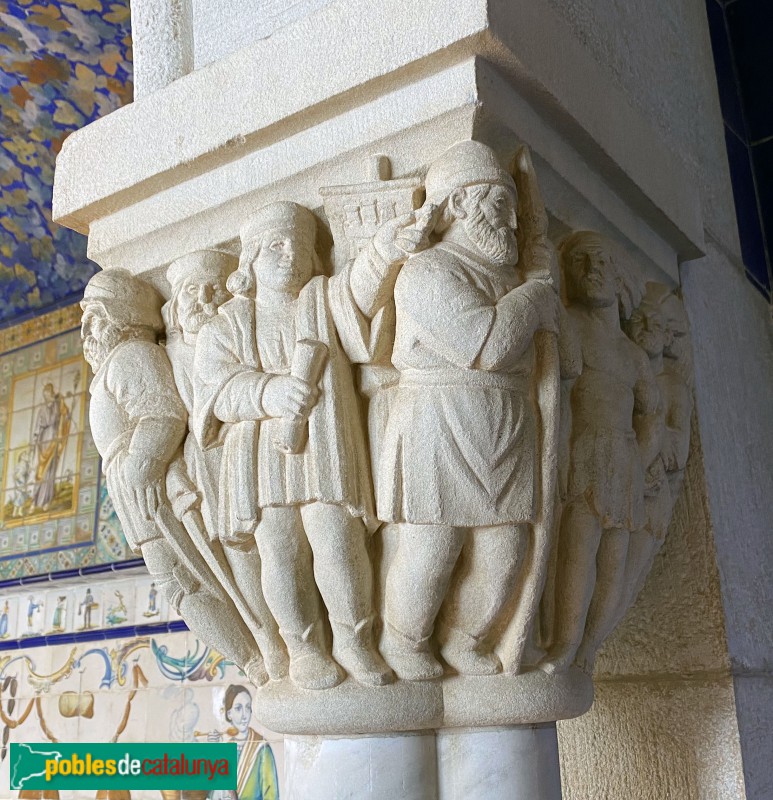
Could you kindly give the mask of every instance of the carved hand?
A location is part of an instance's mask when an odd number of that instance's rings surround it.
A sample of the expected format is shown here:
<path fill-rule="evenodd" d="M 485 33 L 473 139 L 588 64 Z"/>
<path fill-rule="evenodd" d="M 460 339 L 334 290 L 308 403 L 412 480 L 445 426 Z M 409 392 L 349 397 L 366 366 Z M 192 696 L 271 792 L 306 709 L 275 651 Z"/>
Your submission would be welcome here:
<path fill-rule="evenodd" d="M 309 415 L 318 398 L 318 388 L 297 377 L 276 375 L 267 382 L 263 392 L 262 400 L 263 408 L 268 417 L 305 417 Z"/>
<path fill-rule="evenodd" d="M 383 224 L 376 233 L 373 239 L 374 246 L 381 257 L 388 263 L 402 262 L 409 256 L 424 249 L 428 246 L 428 234 L 434 225 L 437 206 L 429 204 L 416 211 L 395 218 Z"/>
<path fill-rule="evenodd" d="M 143 455 L 127 452 L 121 464 L 122 478 L 125 485 L 131 487 L 137 504 L 141 513 L 145 519 L 152 519 L 161 503 L 163 495 L 163 481 L 165 474 L 165 466 L 163 462 Z"/>

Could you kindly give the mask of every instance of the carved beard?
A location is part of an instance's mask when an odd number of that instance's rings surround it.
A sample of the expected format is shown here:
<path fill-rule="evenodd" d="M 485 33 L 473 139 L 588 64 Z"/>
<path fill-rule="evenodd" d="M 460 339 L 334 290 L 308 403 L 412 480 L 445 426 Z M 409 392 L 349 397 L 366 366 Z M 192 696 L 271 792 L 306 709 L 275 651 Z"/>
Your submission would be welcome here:
<path fill-rule="evenodd" d="M 218 306 L 214 303 L 201 304 L 197 303 L 181 317 L 180 323 L 184 331 L 189 334 L 197 334 L 204 324 L 217 314 Z"/>
<path fill-rule="evenodd" d="M 93 336 L 87 337 L 83 342 L 83 350 L 84 356 L 95 372 L 96 372 L 111 352 L 126 336 L 124 331 L 118 327 L 111 325 L 103 331 L 99 339 Z"/>
<path fill-rule="evenodd" d="M 496 228 L 490 224 L 479 205 L 475 205 L 472 211 L 463 220 L 464 229 L 467 235 L 491 264 L 498 267 L 505 266 L 513 266 L 517 263 L 518 253 L 517 243 L 515 232 L 508 226 Z"/>

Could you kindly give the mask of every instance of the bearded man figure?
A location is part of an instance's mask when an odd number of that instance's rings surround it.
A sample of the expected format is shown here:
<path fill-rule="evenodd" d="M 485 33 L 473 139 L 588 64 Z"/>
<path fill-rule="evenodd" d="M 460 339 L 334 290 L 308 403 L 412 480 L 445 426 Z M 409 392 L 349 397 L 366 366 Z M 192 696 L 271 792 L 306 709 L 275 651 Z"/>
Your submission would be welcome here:
<path fill-rule="evenodd" d="M 232 535 L 218 525 L 218 486 L 222 447 L 214 447 L 204 450 L 192 434 L 185 438 L 183 453 L 170 466 L 167 475 L 167 492 L 176 515 L 185 526 L 194 542 L 207 560 L 216 559 L 224 586 L 259 645 L 270 677 L 279 679 L 287 673 L 287 656 L 275 622 L 266 604 L 261 585 L 261 562 L 254 535 Z M 237 258 L 215 251 L 197 251 L 177 259 L 168 267 L 167 276 L 172 292 L 162 311 L 166 327 L 166 347 L 180 396 L 190 417 L 193 413 L 193 371 L 196 338 L 203 325 L 217 315 L 219 307 L 231 297 L 226 287 L 227 278 L 237 265 Z"/>
<path fill-rule="evenodd" d="M 167 467 L 177 454 L 186 432 L 187 413 L 176 388 L 169 359 L 157 340 L 163 329 L 160 298 L 152 287 L 125 270 L 116 267 L 93 275 L 84 292 L 82 326 L 83 354 L 95 373 L 90 388 L 90 427 L 103 464 L 107 487 L 131 549 L 143 557 L 149 572 L 194 633 L 240 667 L 257 686 L 268 680 L 259 648 L 202 556 L 191 543 L 188 533 L 171 508 L 165 487 Z"/>
<path fill-rule="evenodd" d="M 379 472 L 377 503 L 379 518 L 399 525 L 399 546 L 387 573 L 383 654 L 402 679 L 421 680 L 440 677 L 444 670 L 431 652 L 430 641 L 439 611 L 441 652 L 447 664 L 463 675 L 490 675 L 503 668 L 487 637 L 514 593 L 529 545 L 530 527 L 535 518 L 536 421 L 529 390 L 534 367 L 534 332 L 557 329 L 558 298 L 550 284 L 540 280 L 522 281 L 517 272 L 516 185 L 489 147 L 473 141 L 458 143 L 433 163 L 426 176 L 427 201 L 441 212 L 433 230 L 440 241 L 411 258 L 403 268 L 395 284 L 396 332 L 392 363 L 401 373 L 387 423 Z"/>

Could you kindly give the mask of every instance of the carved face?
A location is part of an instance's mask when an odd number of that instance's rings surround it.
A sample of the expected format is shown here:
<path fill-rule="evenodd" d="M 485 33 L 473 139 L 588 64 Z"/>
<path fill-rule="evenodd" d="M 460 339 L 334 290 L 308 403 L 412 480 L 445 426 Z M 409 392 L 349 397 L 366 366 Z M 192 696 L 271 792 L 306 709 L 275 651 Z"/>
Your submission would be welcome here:
<path fill-rule="evenodd" d="M 84 310 L 81 327 L 83 343 L 83 349 L 84 357 L 95 372 L 118 342 L 121 334 L 109 320 L 106 308 L 100 303 L 89 303 Z"/>
<path fill-rule="evenodd" d="M 218 307 L 227 300 L 229 296 L 225 286 L 225 278 L 218 278 L 212 277 L 206 280 L 193 276 L 184 281 L 177 298 L 179 322 L 185 334 L 196 334 L 207 321 L 217 314 Z"/>
<path fill-rule="evenodd" d="M 313 273 L 312 248 L 297 231 L 289 229 L 275 229 L 265 233 L 262 240 L 262 245 L 253 265 L 258 285 L 271 289 L 297 294 L 310 279 Z"/>
<path fill-rule="evenodd" d="M 587 243 L 583 248 L 574 252 L 567 271 L 567 291 L 570 299 L 590 307 L 605 307 L 617 302 L 617 288 L 615 268 L 601 241 Z"/>
<path fill-rule="evenodd" d="M 457 217 L 462 220 L 467 235 L 487 259 L 495 266 L 511 266 L 516 264 L 518 257 L 518 250 L 515 230 L 517 225 L 516 214 L 516 202 L 513 193 L 504 186 L 492 184 L 484 184 L 463 190 L 463 195 L 458 202 Z"/>
<path fill-rule="evenodd" d="M 237 694 L 230 709 L 225 712 L 226 719 L 243 735 L 247 732 L 252 713 L 252 703 L 250 694 L 246 691 Z"/>
<path fill-rule="evenodd" d="M 648 304 L 644 304 L 634 311 L 625 325 L 626 331 L 631 339 L 645 351 L 649 357 L 654 358 L 662 353 L 666 343 L 666 330 L 665 321 L 659 308 Z"/>

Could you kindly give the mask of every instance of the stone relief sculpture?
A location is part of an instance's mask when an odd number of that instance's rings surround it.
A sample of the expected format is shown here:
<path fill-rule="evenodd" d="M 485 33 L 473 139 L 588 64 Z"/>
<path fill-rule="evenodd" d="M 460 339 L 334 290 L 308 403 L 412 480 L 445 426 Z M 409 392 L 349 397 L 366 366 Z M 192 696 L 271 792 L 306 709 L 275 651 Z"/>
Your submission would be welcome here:
<path fill-rule="evenodd" d="M 328 696 L 403 697 L 404 708 L 394 730 L 436 726 L 460 709 L 476 720 L 475 692 L 508 692 L 507 720 L 526 722 L 569 715 L 567 693 L 588 695 L 596 652 L 636 598 L 666 533 L 687 457 L 692 399 L 687 324 L 680 300 L 668 286 L 627 282 L 604 238 L 592 231 L 575 231 L 554 247 L 529 150 L 521 148 L 507 170 L 488 146 L 465 140 L 432 161 L 423 177 L 390 179 L 386 159 L 378 160 L 378 180 L 321 190 L 335 245 L 334 270 L 320 244 L 321 218 L 290 200 L 258 207 L 241 225 L 238 259 L 211 250 L 184 255 L 166 270 L 171 291 L 160 321 L 158 296 L 148 284 L 117 268 L 95 275 L 84 295 L 83 349 L 94 369 L 92 427 L 114 503 L 134 547 L 141 550 L 153 575 L 197 634 L 245 669 L 256 687 L 255 709 L 281 730 L 293 702 L 301 709 Z M 346 706 L 324 705 L 332 730 L 346 731 Z"/>
<path fill-rule="evenodd" d="M 337 663 L 360 682 L 379 686 L 391 680 L 391 673 L 373 645 L 372 571 L 366 547 L 367 530 L 376 526 L 366 449 L 349 360 L 367 360 L 376 332 L 369 323 L 384 293 L 383 286 L 406 256 L 387 236 L 401 229 L 393 225 L 343 273 L 331 278 L 321 275 L 315 248 L 317 222 L 311 212 L 295 203 L 275 203 L 256 212 L 242 230 L 240 266 L 227 282 L 235 297 L 223 306 L 217 318 L 201 330 L 196 350 L 194 429 L 203 447 L 211 446 L 224 434 L 224 468 L 220 484 L 235 487 L 231 493 L 221 493 L 220 523 L 227 531 L 256 538 L 263 563 L 263 589 L 290 655 L 290 676 L 297 685 L 311 689 L 331 688 L 341 680 Z M 326 648 L 320 604 L 311 588 L 315 581 L 325 605 L 333 635 L 333 660 Z"/>
<path fill-rule="evenodd" d="M 206 560 L 217 567 L 218 578 L 260 647 L 269 676 L 281 679 L 287 672 L 287 657 L 278 635 L 276 623 L 267 606 L 262 592 L 260 558 L 254 536 L 222 536 L 216 520 L 222 448 L 215 447 L 204 450 L 193 435 L 187 435 L 183 450 L 170 466 L 167 477 L 167 491 L 176 515 L 183 522 L 193 542 Z M 234 266 L 234 259 L 222 253 L 204 250 L 181 258 L 170 265 L 166 275 L 172 289 L 171 298 L 162 310 L 166 326 L 166 351 L 171 363 L 178 391 L 189 415 L 193 414 L 194 355 L 196 338 L 203 325 L 217 314 L 218 308 L 230 297 L 225 283 Z"/>
<path fill-rule="evenodd" d="M 649 282 L 638 309 L 623 324 L 627 334 L 648 356 L 659 389 L 657 415 L 653 433 L 657 447 L 654 457 L 646 466 L 644 495 L 646 522 L 644 529 L 633 534 L 629 548 L 626 584 L 632 603 L 640 590 L 665 537 L 686 461 L 692 402 L 690 389 L 676 366 L 680 353 L 678 340 L 687 335 L 686 319 L 679 299 L 665 285 Z M 666 352 L 675 354 L 667 357 Z"/>
<path fill-rule="evenodd" d="M 582 359 L 582 369 L 571 390 L 572 422 L 568 490 L 561 517 L 558 564 L 555 639 L 549 658 L 542 666 L 548 670 L 564 669 L 576 659 L 581 666 L 591 669 L 597 649 L 618 622 L 625 595 L 626 566 L 630 537 L 645 526 L 644 471 L 657 451 L 652 419 L 656 417 L 659 395 L 647 356 L 624 335 L 620 323 L 620 278 L 600 235 L 582 230 L 569 236 L 561 247 L 561 259 L 569 308 L 569 319 Z"/>
<path fill-rule="evenodd" d="M 387 577 L 384 652 L 399 676 L 414 681 L 439 677 L 444 673 L 429 645 L 439 611 L 441 652 L 446 663 L 462 674 L 485 675 L 501 672 L 501 662 L 485 638 L 519 584 L 521 568 L 529 548 L 530 528 L 535 518 L 536 420 L 530 401 L 534 332 L 540 329 L 555 330 L 558 299 L 552 287 L 542 280 L 523 281 L 517 273 L 516 186 L 490 149 L 475 142 L 463 142 L 432 163 L 426 177 L 427 200 L 439 209 L 433 231 L 438 242 L 408 261 L 395 282 L 396 330 L 392 362 L 400 372 L 400 383 L 391 406 L 379 472 L 378 517 L 400 525 L 398 550 Z M 465 562 L 452 576 L 460 556 Z"/>
<path fill-rule="evenodd" d="M 96 273 L 84 291 L 82 328 L 84 355 L 95 373 L 91 386 L 90 426 L 102 459 L 108 490 L 132 549 L 143 556 L 150 573 L 194 631 L 245 670 L 258 686 L 267 679 L 258 647 L 204 558 L 191 543 L 186 530 L 173 512 L 166 490 L 167 471 L 185 436 L 187 413 L 178 393 L 169 360 L 157 340 L 163 329 L 159 296 L 150 286 L 124 270 L 117 269 Z"/>

